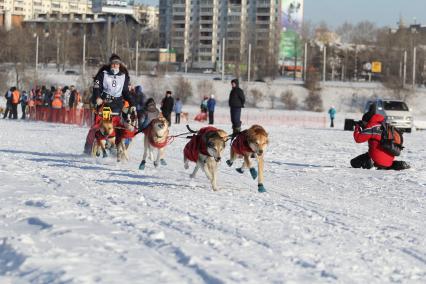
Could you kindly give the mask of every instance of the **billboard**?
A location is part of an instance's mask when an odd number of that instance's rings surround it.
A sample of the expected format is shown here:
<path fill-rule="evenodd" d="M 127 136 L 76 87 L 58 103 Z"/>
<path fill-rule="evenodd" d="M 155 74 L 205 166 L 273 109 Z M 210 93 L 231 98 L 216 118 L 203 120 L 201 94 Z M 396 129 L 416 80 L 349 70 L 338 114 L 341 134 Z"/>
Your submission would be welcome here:
<path fill-rule="evenodd" d="M 134 2 L 133 0 L 93 0 L 92 3 L 92 8 L 93 12 L 98 13 L 102 13 L 123 14 L 133 14 L 133 8 L 132 6 Z"/>
<path fill-rule="evenodd" d="M 280 40 L 279 53 L 280 65 L 289 65 L 293 66 L 296 58 L 299 66 L 299 61 L 301 61 L 302 53 L 302 48 L 300 40 L 300 34 L 302 29 L 304 10 L 304 0 L 281 0 L 281 36 Z"/>

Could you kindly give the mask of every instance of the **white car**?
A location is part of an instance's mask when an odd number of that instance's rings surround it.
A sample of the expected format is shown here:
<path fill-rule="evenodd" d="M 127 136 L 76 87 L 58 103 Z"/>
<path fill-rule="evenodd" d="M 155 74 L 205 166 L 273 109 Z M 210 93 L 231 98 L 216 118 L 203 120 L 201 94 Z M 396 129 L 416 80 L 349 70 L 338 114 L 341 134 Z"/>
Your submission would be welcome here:
<path fill-rule="evenodd" d="M 413 116 L 411 110 L 404 101 L 400 100 L 386 99 L 378 99 L 374 101 L 368 101 L 364 109 L 364 113 L 368 112 L 369 109 L 372 104 L 375 104 L 376 108 L 376 113 L 382 114 L 385 117 L 386 121 L 397 128 L 406 132 L 411 132 L 413 125 Z"/>

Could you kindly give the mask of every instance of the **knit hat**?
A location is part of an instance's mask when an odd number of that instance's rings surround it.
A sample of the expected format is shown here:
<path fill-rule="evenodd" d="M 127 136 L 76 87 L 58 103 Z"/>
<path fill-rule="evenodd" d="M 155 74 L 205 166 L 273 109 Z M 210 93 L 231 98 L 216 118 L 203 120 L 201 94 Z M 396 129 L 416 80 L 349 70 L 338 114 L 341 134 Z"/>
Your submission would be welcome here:
<path fill-rule="evenodd" d="M 116 54 L 112 54 L 109 60 L 110 64 L 114 64 L 112 63 L 118 64 L 122 64 L 121 58 Z"/>

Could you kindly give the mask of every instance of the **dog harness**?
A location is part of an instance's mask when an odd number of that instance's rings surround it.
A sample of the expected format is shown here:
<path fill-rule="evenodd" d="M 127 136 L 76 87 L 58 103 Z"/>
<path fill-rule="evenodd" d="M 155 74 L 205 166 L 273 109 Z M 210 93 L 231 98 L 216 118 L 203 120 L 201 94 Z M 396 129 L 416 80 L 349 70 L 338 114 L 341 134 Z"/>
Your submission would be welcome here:
<path fill-rule="evenodd" d="M 240 132 L 234 140 L 231 147 L 234 152 L 239 155 L 243 155 L 249 153 L 253 153 L 253 151 L 250 147 L 248 143 L 247 136 L 247 130 Z"/>
<path fill-rule="evenodd" d="M 97 141 L 106 140 L 110 139 L 111 138 L 115 137 L 115 131 L 112 132 L 111 135 L 109 135 L 105 133 L 102 132 L 101 129 L 98 129 L 95 134 L 95 137 Z"/>
<path fill-rule="evenodd" d="M 148 127 L 143 130 L 144 134 L 147 135 L 150 145 L 158 149 L 164 148 L 169 142 L 168 136 L 168 132 L 166 135 L 166 139 L 162 142 L 158 142 L 154 140 L 155 136 L 155 134 L 154 134 L 152 125 L 151 123 Z"/>
<path fill-rule="evenodd" d="M 197 162 L 200 153 L 204 155 L 209 156 L 207 149 L 207 145 L 203 138 L 203 135 L 208 134 L 206 133 L 217 131 L 218 129 L 214 127 L 205 127 L 200 129 L 196 135 L 192 136 L 190 140 L 186 145 L 184 149 L 184 157 L 193 162 Z"/>

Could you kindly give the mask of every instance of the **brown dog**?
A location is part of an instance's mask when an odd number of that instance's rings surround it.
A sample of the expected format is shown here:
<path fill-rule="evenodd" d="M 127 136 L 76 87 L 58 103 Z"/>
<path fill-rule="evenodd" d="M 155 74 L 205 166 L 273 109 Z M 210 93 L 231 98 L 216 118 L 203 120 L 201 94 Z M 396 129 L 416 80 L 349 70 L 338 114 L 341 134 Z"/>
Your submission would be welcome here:
<path fill-rule="evenodd" d="M 97 130 L 95 134 L 96 140 L 95 138 L 94 144 L 92 148 L 92 156 L 100 156 L 101 151 L 102 153 L 104 158 L 108 156 L 106 150 L 106 144 L 108 141 L 111 146 L 115 145 L 115 134 L 114 127 L 112 121 L 107 120 L 103 120 L 105 121 L 102 121 L 100 126 L 98 130 Z"/>
<path fill-rule="evenodd" d="M 226 132 L 220 129 L 217 129 L 213 127 L 206 127 L 199 130 L 186 145 L 184 149 L 184 168 L 189 169 L 189 161 L 195 162 L 196 164 L 194 169 L 190 177 L 194 179 L 200 167 L 205 173 L 211 184 L 214 191 L 218 191 L 217 182 L 217 166 L 221 159 L 225 147 L 225 143 L 228 137 Z"/>
<path fill-rule="evenodd" d="M 152 120 L 148 127 L 144 131 L 145 136 L 144 139 L 144 151 L 143 158 L 140 164 L 139 169 L 144 170 L 148 154 L 151 160 L 154 160 L 154 165 L 156 168 L 161 162 L 161 165 L 168 165 L 164 159 L 165 152 L 165 148 L 169 141 L 169 132 L 168 123 L 166 119 L 162 116 Z M 156 156 L 155 161 L 154 159 L 154 155 L 156 151 Z"/>
<path fill-rule="evenodd" d="M 245 168 L 249 168 L 252 178 L 255 179 L 258 177 L 258 192 L 264 192 L 266 191 L 263 184 L 264 178 L 263 171 L 264 173 L 264 161 L 263 159 L 264 153 L 269 142 L 268 139 L 268 134 L 262 126 L 257 125 L 253 125 L 248 129 L 239 133 L 233 141 L 231 147 L 231 151 L 230 158 L 227 162 L 228 166 L 232 166 L 233 162 L 239 157 L 243 157 L 244 161 L 242 167 L 237 169 L 238 173 L 243 173 Z M 257 157 L 258 165 L 258 174 L 254 167 L 252 167 L 250 159 L 251 155 Z"/>

